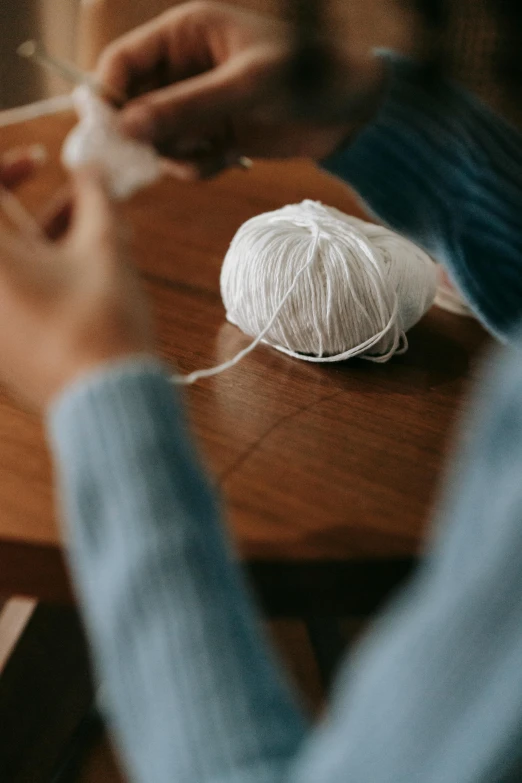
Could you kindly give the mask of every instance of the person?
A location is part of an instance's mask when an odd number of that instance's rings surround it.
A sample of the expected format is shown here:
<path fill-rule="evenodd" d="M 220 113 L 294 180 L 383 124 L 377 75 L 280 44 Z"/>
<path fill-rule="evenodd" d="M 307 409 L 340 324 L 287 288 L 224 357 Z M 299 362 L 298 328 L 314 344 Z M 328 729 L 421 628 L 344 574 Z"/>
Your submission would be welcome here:
<path fill-rule="evenodd" d="M 378 783 L 510 783 L 522 775 L 522 570 L 519 565 L 522 548 L 522 368 L 519 330 L 521 226 L 521 138 L 514 128 L 460 88 L 447 84 L 432 97 L 411 63 L 393 59 L 361 65 L 371 104 L 380 93 L 380 109 L 350 147 L 343 140 L 354 131 L 351 123 L 320 126 L 277 114 L 277 72 L 287 57 L 284 28 L 262 16 L 200 2 L 175 9 L 117 42 L 103 55 L 97 74 L 107 85 L 137 95 L 122 112 L 126 131 L 154 141 L 184 177 L 214 173 L 233 161 L 236 154 L 304 152 L 327 161 L 325 167 L 351 179 L 378 214 L 428 247 L 439 246 L 481 318 L 508 343 L 489 363 L 448 482 L 427 556 L 412 580 L 344 665 L 325 719 L 314 727 L 300 709 L 261 631 L 258 613 L 222 528 L 219 509 L 186 427 L 182 404 L 154 350 L 153 327 L 122 228 L 98 173 L 84 170 L 75 175 L 72 216 L 57 240 L 4 229 L 0 234 L 0 376 L 15 395 L 45 415 L 70 550 L 71 569 L 103 691 L 103 707 L 130 780 L 140 783 L 262 783 L 332 783 L 339 780 Z M 163 80 L 151 90 L 151 78 L 159 71 Z M 209 148 L 202 130 L 216 136 Z M 4 169 L 4 182 L 15 179 Z"/>

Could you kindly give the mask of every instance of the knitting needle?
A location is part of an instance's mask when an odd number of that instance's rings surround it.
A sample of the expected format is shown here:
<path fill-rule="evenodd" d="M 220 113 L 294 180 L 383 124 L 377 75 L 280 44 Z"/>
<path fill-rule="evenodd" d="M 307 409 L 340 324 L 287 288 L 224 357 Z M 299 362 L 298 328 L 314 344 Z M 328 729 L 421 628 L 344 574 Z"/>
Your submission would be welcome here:
<path fill-rule="evenodd" d="M 18 55 L 32 61 L 45 68 L 59 74 L 66 80 L 75 84 L 86 84 L 103 97 L 119 108 L 123 106 L 126 101 L 126 97 L 121 93 L 113 91 L 93 78 L 91 74 L 70 63 L 54 57 L 48 54 L 40 43 L 33 40 L 28 40 L 20 45 L 17 50 Z"/>

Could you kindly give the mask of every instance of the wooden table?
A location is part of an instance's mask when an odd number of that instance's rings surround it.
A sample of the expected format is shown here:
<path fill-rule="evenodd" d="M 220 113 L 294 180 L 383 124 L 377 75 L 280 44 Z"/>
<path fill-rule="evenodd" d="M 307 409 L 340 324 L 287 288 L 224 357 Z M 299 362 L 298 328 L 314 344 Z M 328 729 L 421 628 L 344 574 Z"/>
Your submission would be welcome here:
<path fill-rule="evenodd" d="M 358 360 L 337 365 L 317 366 L 294 360 L 265 347 L 258 348 L 234 369 L 187 389 L 186 396 L 193 425 L 207 461 L 224 498 L 230 524 L 242 557 L 249 563 L 267 608 L 276 614 L 366 612 L 373 608 L 405 573 L 423 538 L 455 418 L 485 336 L 478 323 L 434 309 L 409 333 L 410 351 L 382 366 Z M 134 226 L 137 258 L 157 313 L 159 352 L 184 372 L 212 365 L 231 356 L 249 340 L 225 320 L 218 284 L 221 261 L 233 234 L 244 220 L 258 213 L 309 197 L 361 215 L 352 193 L 305 163 L 256 164 L 251 172 L 235 171 L 211 183 L 183 184 L 168 180 L 139 195 L 126 209 Z M 68 600 L 70 591 L 62 560 L 62 546 L 53 508 L 50 465 L 40 422 L 0 393 L 0 593 L 27 594 L 46 600 Z M 41 207 L 64 178 L 56 163 L 59 144 L 72 120 L 66 115 L 0 131 L 0 151 L 25 142 L 45 141 L 52 159 L 38 180 L 22 189 L 23 198 L 34 210 Z"/>
<path fill-rule="evenodd" d="M 452 316 L 435 308 L 409 333 L 410 351 L 382 366 L 359 360 L 337 365 L 310 365 L 261 346 L 231 371 L 188 388 L 185 393 L 192 422 L 210 469 L 222 493 L 232 532 L 269 614 L 305 618 L 324 683 L 328 682 L 342 645 L 334 618 L 344 615 L 365 615 L 375 609 L 407 572 L 421 545 L 453 425 L 485 335 L 476 322 Z M 249 174 L 237 170 L 211 183 L 188 185 L 169 180 L 141 194 L 125 209 L 135 229 L 136 255 L 157 314 L 159 352 L 184 373 L 222 361 L 249 343 L 247 338 L 225 321 L 218 283 L 223 254 L 239 225 L 252 215 L 306 198 L 315 198 L 361 216 L 352 192 L 304 163 L 276 164 L 257 164 Z M 66 759 L 76 763 L 99 722 L 85 718 L 93 697 L 81 627 L 73 609 L 41 603 L 0 681 L 0 716 L 6 716 L 0 738 L 0 779 L 12 782 L 50 780 Z M 20 408 L 0 391 L 0 595 L 26 594 L 47 602 L 70 602 L 71 597 L 53 505 L 50 463 L 39 419 Z M 0 152 L 20 143 L 46 142 L 52 158 L 37 180 L 21 189 L 22 199 L 36 214 L 65 179 L 57 164 L 59 145 L 73 118 L 64 116 L 0 130 Z"/>

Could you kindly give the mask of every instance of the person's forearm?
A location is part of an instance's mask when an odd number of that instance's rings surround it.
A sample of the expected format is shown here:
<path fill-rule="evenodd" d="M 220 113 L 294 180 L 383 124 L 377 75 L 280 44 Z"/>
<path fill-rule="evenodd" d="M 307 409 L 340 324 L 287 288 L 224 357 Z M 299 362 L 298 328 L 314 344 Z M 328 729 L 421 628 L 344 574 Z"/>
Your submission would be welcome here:
<path fill-rule="evenodd" d="M 104 691 L 104 704 L 134 783 L 335 783 L 347 780 L 357 783 L 483 783 L 511 783 L 519 780 L 522 713 L 522 610 L 521 533 L 522 503 L 522 367 L 520 351 L 495 363 L 477 415 L 468 424 L 468 442 L 445 509 L 445 524 L 427 560 L 406 591 L 370 633 L 341 676 L 327 722 L 307 735 L 305 722 L 294 705 L 270 656 L 238 570 L 227 554 L 211 494 L 196 461 L 167 378 L 159 371 L 138 365 L 112 369 L 77 384 L 56 403 L 49 422 L 71 542 L 72 571 Z"/>
<path fill-rule="evenodd" d="M 55 407 L 50 421 L 65 515 L 70 532 L 73 570 L 111 720 L 137 781 L 151 783 L 178 781 L 238 780 L 261 781 L 276 780 L 303 737 L 305 722 L 292 700 L 278 668 L 274 664 L 237 567 L 226 546 L 214 498 L 185 431 L 181 407 L 168 380 L 159 367 L 128 364 L 93 377 L 69 391 Z"/>

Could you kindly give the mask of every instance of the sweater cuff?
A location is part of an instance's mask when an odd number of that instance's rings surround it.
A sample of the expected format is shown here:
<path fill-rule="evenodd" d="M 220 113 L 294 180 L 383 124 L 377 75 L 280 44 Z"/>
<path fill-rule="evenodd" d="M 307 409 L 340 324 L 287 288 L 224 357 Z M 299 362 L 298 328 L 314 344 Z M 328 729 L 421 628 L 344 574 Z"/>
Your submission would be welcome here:
<path fill-rule="evenodd" d="M 64 389 L 53 401 L 47 413 L 47 430 L 54 445 L 59 445 L 87 417 L 92 426 L 104 426 L 107 422 L 101 422 L 113 414 L 115 406 L 120 412 L 128 407 L 133 408 L 139 400 L 153 392 L 168 396 L 170 404 L 177 401 L 177 392 L 171 383 L 167 366 L 159 359 L 152 355 L 140 355 L 102 364 L 92 371 L 81 376 Z"/>
<path fill-rule="evenodd" d="M 154 398 L 166 408 L 167 420 L 181 416 L 180 392 L 171 383 L 169 369 L 161 360 L 152 355 L 141 355 L 103 364 L 91 372 L 80 377 L 69 385 L 52 403 L 47 414 L 47 429 L 52 443 L 60 450 L 76 431 L 83 429 L 92 434 L 97 428 L 103 435 L 103 441 L 115 426 L 115 420 L 122 415 L 137 423 L 141 420 L 144 400 L 150 401 Z"/>
<path fill-rule="evenodd" d="M 62 408 L 67 408 L 77 397 L 82 398 L 91 390 L 118 382 L 125 378 L 135 378 L 139 376 L 161 376 L 168 380 L 168 368 L 159 358 L 152 354 L 135 354 L 115 360 L 101 363 L 90 371 L 79 376 L 73 381 L 54 399 L 49 408 L 47 418 L 50 423 L 58 417 Z"/>
<path fill-rule="evenodd" d="M 168 370 L 159 360 L 151 356 L 131 358 L 104 366 L 75 382 L 52 404 L 47 417 L 47 430 L 64 496 L 65 512 L 75 493 L 88 496 L 85 501 L 91 503 L 95 497 L 101 497 L 112 481 L 112 494 L 116 491 L 114 482 L 132 488 L 137 492 L 143 481 L 142 472 L 153 472 L 153 465 L 165 462 L 175 474 L 196 485 L 203 484 L 198 457 L 187 427 L 180 393 L 171 383 Z"/>

